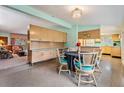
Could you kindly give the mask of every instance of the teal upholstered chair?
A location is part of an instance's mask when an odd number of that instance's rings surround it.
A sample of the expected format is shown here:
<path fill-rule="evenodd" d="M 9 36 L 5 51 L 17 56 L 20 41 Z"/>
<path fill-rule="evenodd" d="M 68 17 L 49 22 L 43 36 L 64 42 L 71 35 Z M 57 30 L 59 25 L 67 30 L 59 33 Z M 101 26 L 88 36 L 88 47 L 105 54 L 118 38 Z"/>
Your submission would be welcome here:
<path fill-rule="evenodd" d="M 65 71 L 69 72 L 70 75 L 70 70 L 68 69 L 67 60 L 63 57 L 65 57 L 62 52 L 62 54 L 61 55 L 59 49 L 57 49 L 57 54 L 58 60 L 60 64 L 59 69 L 59 73 L 60 75 L 61 71 Z M 65 65 L 66 69 L 63 69 L 63 68 Z"/>
<path fill-rule="evenodd" d="M 74 61 L 74 63 L 76 71 L 76 77 L 78 80 L 78 85 L 79 87 L 81 82 L 88 83 L 95 83 L 96 86 L 97 84 L 94 74 L 95 67 L 98 53 L 97 52 L 93 52 L 91 53 L 79 53 L 78 55 L 78 59 L 75 58 Z M 84 78 L 82 77 L 91 78 L 92 76 L 92 79 L 90 80 L 83 80 Z M 82 58 L 82 63 L 81 60 L 81 56 Z"/>

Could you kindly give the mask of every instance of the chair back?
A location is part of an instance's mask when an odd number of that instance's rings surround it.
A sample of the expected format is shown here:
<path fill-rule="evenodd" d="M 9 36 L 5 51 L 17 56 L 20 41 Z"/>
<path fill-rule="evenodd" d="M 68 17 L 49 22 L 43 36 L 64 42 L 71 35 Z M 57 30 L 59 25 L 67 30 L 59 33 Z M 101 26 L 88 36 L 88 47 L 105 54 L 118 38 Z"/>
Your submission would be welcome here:
<path fill-rule="evenodd" d="M 80 53 L 79 51 L 78 56 L 78 61 L 75 60 L 74 63 L 76 69 L 80 69 L 81 71 L 81 66 L 91 66 L 95 67 L 97 58 L 98 56 L 98 52 L 94 52 Z M 78 63 L 77 64 L 77 62 L 78 62 Z M 83 62 L 83 63 L 82 64 L 82 62 Z M 77 66 L 79 67 L 76 67 Z"/>
<path fill-rule="evenodd" d="M 58 48 L 56 49 L 57 53 L 57 57 L 59 61 L 59 63 L 61 63 L 60 54 L 60 52 Z"/>
<path fill-rule="evenodd" d="M 62 64 L 62 62 L 64 59 L 64 54 L 60 52 L 62 52 L 60 48 L 59 50 L 57 47 L 56 52 L 57 50 L 57 56 L 60 64 Z"/>
<path fill-rule="evenodd" d="M 100 49 L 98 53 L 98 59 L 96 59 L 100 62 L 101 61 L 102 53 L 102 49 Z"/>

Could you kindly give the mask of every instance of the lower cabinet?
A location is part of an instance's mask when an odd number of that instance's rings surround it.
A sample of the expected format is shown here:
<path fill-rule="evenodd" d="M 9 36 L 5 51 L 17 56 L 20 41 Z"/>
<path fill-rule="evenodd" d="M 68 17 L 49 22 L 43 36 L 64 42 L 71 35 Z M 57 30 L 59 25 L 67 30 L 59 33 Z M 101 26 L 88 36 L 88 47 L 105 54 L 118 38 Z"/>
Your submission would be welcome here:
<path fill-rule="evenodd" d="M 29 62 L 33 64 L 34 63 L 43 61 L 51 59 L 56 58 L 56 50 L 38 50 L 40 51 L 37 50 L 35 51 L 31 51 L 30 54 L 31 52 L 30 56 L 31 54 L 30 58 L 31 57 L 29 61 Z"/>
<path fill-rule="evenodd" d="M 111 56 L 116 57 L 121 57 L 121 48 L 119 47 L 112 47 Z"/>
<path fill-rule="evenodd" d="M 105 54 L 111 54 L 111 51 L 112 47 L 110 46 L 104 46 L 100 47 L 102 48 L 102 53 Z"/>
<path fill-rule="evenodd" d="M 114 57 L 121 57 L 121 48 L 119 47 L 106 46 L 103 46 L 102 49 L 103 54 L 108 54 Z"/>

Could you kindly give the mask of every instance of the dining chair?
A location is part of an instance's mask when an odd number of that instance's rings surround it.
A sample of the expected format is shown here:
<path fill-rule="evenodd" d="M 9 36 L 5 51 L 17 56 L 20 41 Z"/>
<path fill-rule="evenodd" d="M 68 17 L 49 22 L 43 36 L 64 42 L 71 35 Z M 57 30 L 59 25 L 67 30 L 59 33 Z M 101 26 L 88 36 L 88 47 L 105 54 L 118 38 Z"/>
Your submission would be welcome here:
<path fill-rule="evenodd" d="M 101 74 L 102 70 L 100 64 L 102 56 L 102 49 L 100 48 L 96 50 L 93 50 L 93 52 L 98 52 L 98 57 L 97 58 L 96 65 L 95 68 L 96 66 L 95 72 L 100 72 Z"/>
<path fill-rule="evenodd" d="M 70 75 L 70 70 L 68 68 L 67 60 L 66 60 L 64 55 L 60 55 L 60 52 L 58 48 L 57 51 L 57 56 L 60 64 L 59 69 L 59 73 L 60 75 L 61 71 L 65 71 L 69 72 Z M 65 65 L 66 69 L 63 69 L 63 68 Z"/>
<path fill-rule="evenodd" d="M 94 74 L 95 67 L 98 54 L 97 52 L 90 52 L 92 53 L 88 52 L 90 53 L 79 53 L 78 56 L 78 60 L 76 57 L 74 60 L 74 65 L 76 70 L 76 74 L 75 75 L 76 79 L 78 79 L 78 85 L 79 87 L 81 82 L 88 83 L 95 83 L 95 86 L 97 86 L 97 84 Z M 83 80 L 81 79 L 86 79 L 82 77 L 86 77 L 88 79 L 92 78 L 92 80 Z M 82 58 L 82 63 L 81 61 Z"/>
<path fill-rule="evenodd" d="M 102 54 L 102 49 L 100 49 L 98 53 L 98 55 L 96 65 L 96 71 L 98 72 L 102 72 L 100 65 Z M 97 71 L 97 69 L 98 69 L 98 70 Z"/>

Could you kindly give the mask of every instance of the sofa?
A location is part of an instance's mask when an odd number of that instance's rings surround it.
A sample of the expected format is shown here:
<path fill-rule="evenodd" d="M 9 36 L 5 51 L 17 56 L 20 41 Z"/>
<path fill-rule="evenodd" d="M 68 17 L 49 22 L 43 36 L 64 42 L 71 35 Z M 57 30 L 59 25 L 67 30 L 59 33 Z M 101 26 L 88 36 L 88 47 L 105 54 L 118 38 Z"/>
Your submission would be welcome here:
<path fill-rule="evenodd" d="M 0 47 L 0 59 L 8 59 L 13 58 L 12 52 L 3 47 Z"/>

